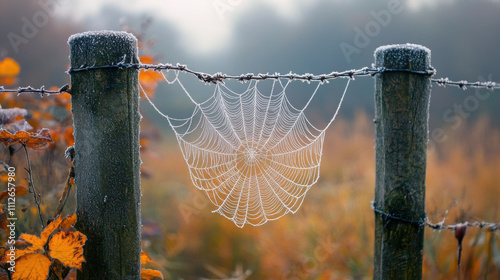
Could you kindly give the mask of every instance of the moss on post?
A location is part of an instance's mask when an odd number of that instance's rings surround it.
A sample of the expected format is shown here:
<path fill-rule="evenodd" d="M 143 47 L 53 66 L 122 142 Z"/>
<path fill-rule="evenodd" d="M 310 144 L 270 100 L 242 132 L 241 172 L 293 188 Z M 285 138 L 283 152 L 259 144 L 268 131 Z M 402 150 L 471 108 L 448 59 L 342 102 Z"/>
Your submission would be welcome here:
<path fill-rule="evenodd" d="M 77 211 L 78 221 L 75 227 L 89 238 L 84 248 L 85 261 L 82 271 L 78 273 L 78 279 L 92 280 L 97 279 L 140 279 L 140 254 L 141 250 L 140 235 L 140 197 L 139 116 L 138 69 L 105 68 L 74 72 L 71 73 L 71 88 L 75 143 L 75 180 L 77 187 Z M 101 66 L 122 61 L 138 63 L 137 39 L 132 35 L 124 32 L 102 31 L 104 32 L 88 32 L 74 35 L 69 38 L 71 67 L 76 68 L 84 66 Z"/>
<path fill-rule="evenodd" d="M 375 101 L 376 105 L 376 181 L 374 206 L 381 211 L 406 220 L 419 221 L 425 219 L 425 186 L 428 132 L 428 112 L 430 96 L 430 76 L 407 72 L 384 72 L 376 77 Z M 422 279 L 423 244 L 424 228 L 417 224 L 388 218 L 375 212 L 375 236 L 374 279 Z M 419 71 L 430 70 L 430 49 L 417 45 L 405 44 L 380 47 L 375 52 L 376 67 L 384 67 L 388 69 L 405 69 Z"/>

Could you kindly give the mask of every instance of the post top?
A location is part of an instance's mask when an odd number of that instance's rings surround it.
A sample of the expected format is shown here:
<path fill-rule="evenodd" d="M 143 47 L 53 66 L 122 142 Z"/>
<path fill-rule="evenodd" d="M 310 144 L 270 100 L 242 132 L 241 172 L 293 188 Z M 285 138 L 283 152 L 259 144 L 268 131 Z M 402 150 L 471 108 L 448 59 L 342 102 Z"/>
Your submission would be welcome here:
<path fill-rule="evenodd" d="M 90 31 L 74 34 L 70 36 L 68 40 L 68 44 L 72 44 L 74 41 L 79 40 L 84 40 L 93 39 L 101 37 L 125 41 L 129 41 L 129 43 L 133 44 L 137 43 L 137 39 L 136 38 L 133 34 L 123 31 L 100 30 L 98 31 Z"/>
<path fill-rule="evenodd" d="M 431 61 L 431 50 L 421 45 L 408 43 L 404 44 L 398 44 L 382 46 L 376 49 L 374 54 L 376 63 L 376 67 L 384 67 L 390 69 L 406 69 L 418 71 L 425 71 L 430 69 Z"/>
<path fill-rule="evenodd" d="M 70 53 L 71 67 L 92 66 L 98 66 L 107 65 L 111 63 L 115 64 L 120 62 L 133 63 L 138 63 L 138 42 L 136 38 L 133 34 L 122 31 L 115 31 L 103 30 L 101 31 L 91 31 L 75 34 L 69 37 L 68 42 L 70 46 Z"/>

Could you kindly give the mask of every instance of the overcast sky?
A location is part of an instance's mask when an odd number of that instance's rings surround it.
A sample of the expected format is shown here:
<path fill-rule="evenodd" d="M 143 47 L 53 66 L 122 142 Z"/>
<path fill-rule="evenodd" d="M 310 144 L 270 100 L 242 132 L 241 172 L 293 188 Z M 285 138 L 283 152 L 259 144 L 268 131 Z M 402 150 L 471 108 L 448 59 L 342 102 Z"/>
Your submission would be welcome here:
<path fill-rule="evenodd" d="M 373 52 L 378 46 L 408 42 L 424 45 L 432 50 L 432 65 L 437 69 L 438 77 L 473 80 L 484 78 L 500 81 L 497 59 L 500 40 L 500 0 L 478 0 L 474 1 L 452 0 L 387 0 L 383 1 L 363 0 L 153 0 L 142 1 L 122 0 L 60 0 L 20 1 L 0 0 L 0 51 L 0 56 L 11 56 L 20 62 L 22 70 L 19 81 L 22 85 L 45 86 L 66 84 L 70 77 L 63 72 L 68 66 L 68 50 L 67 39 L 71 34 L 91 30 L 122 30 L 123 23 L 135 31 L 140 31 L 140 18 L 151 17 L 154 23 L 147 30 L 146 39 L 155 38 L 156 43 L 150 53 L 158 57 L 158 62 L 187 64 L 192 69 L 210 73 L 221 72 L 231 74 L 288 72 L 320 74 L 370 66 L 374 59 Z M 373 79 L 361 78 L 352 83 L 340 114 L 347 117 L 360 108 L 373 113 Z M 456 103 L 463 103 L 464 97 L 453 88 L 436 88 L 432 96 L 431 121 L 442 122 L 442 114 Z M 39 3 L 57 3 L 54 15 L 33 34 L 27 37 L 22 33 L 27 21 L 31 22 L 45 11 Z M 485 112 L 494 112 L 500 124 L 500 115 L 495 105 L 500 96 L 494 94 L 487 102 L 483 102 L 472 116 Z M 375 17 L 386 12 L 391 3 L 396 4 L 401 12 L 391 14 L 386 23 Z M 175 106 L 164 110 L 183 110 L 172 101 L 171 95 L 158 95 L 158 103 Z M 16 52 L 8 38 L 11 33 L 26 37 Z M 357 49 L 347 55 L 341 47 L 347 44 Z M 364 33 L 365 41 L 359 44 L 360 32 Z"/>
<path fill-rule="evenodd" d="M 82 22 L 91 18 L 96 27 L 100 26 L 99 18 L 95 17 L 103 8 L 112 6 L 121 10 L 139 14 L 143 13 L 168 22 L 175 27 L 181 36 L 182 43 L 188 50 L 200 53 L 206 53 L 226 46 L 231 38 L 230 36 L 236 27 L 236 21 L 246 13 L 258 11 L 260 9 L 272 9 L 281 20 L 289 21 L 291 24 L 310 19 L 305 17 L 304 9 L 310 9 L 324 1 L 318 0 L 172 0 L 168 1 L 162 0 L 137 1 L 131 0 L 93 0 L 79 1 L 59 0 L 62 4 L 58 16 L 78 22 Z M 423 7 L 438 5 L 432 0 L 409 0 L 405 3 L 407 10 L 416 11 Z M 341 5 L 342 0 L 331 0 Z M 439 2 L 453 2 L 453 0 L 444 0 Z M 258 6 L 266 6 L 261 8 Z"/>

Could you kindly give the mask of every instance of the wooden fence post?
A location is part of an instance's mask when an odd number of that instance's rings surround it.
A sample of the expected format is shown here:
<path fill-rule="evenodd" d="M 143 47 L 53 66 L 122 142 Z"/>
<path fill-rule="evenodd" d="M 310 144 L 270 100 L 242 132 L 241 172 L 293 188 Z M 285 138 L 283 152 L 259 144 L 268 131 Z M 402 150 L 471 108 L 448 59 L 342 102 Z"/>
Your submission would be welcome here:
<path fill-rule="evenodd" d="M 141 250 L 140 231 L 141 218 L 140 213 L 140 189 L 139 118 L 138 69 L 101 68 L 83 71 L 71 72 L 71 96 L 74 125 L 75 147 L 75 180 L 77 188 L 77 221 L 76 228 L 88 237 L 84 250 L 85 261 L 82 271 L 78 273 L 78 279 L 90 280 L 101 279 L 140 279 L 140 254 Z M 134 63 L 138 63 L 137 39 L 132 35 L 125 32 L 102 31 L 104 32 L 87 32 L 74 35 L 69 38 L 71 67 L 78 68 L 85 66 L 101 66 L 122 61 Z"/>
<path fill-rule="evenodd" d="M 422 221 L 425 217 L 425 186 L 428 132 L 428 112 L 430 96 L 430 76 L 401 71 L 379 73 L 376 78 L 375 102 L 376 106 L 375 121 L 376 125 L 376 179 L 374 208 L 400 219 L 393 218 L 375 211 L 375 234 L 374 279 L 422 279 L 422 269 L 424 229 L 417 221 Z M 404 69 L 416 71 L 427 71 L 430 67 L 430 49 L 417 45 L 406 44 L 379 47 L 375 52 L 376 67 L 384 67 L 388 69 Z"/>

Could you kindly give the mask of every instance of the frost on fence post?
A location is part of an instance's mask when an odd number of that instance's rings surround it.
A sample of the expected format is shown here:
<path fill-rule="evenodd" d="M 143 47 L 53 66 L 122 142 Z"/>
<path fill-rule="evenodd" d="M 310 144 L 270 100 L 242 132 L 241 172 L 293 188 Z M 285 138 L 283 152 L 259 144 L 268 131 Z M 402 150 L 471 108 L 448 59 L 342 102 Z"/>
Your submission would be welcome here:
<path fill-rule="evenodd" d="M 430 92 L 430 76 L 426 75 L 401 71 L 381 73 L 377 75 L 375 96 L 376 110 L 376 179 L 374 208 L 392 216 L 383 215 L 379 212 L 375 212 L 375 234 L 374 279 L 422 279 L 422 267 L 424 228 L 418 223 L 425 218 L 425 185 L 428 131 L 428 115 Z M 406 44 L 380 47 L 375 52 L 376 67 L 383 67 L 390 70 L 398 69 L 420 71 L 430 70 L 430 49 L 417 45 Z"/>
<path fill-rule="evenodd" d="M 139 96 L 138 91 L 138 69 L 103 68 L 71 72 L 71 81 L 72 109 L 74 121 L 75 151 L 75 180 L 77 187 L 77 209 L 78 221 L 75 227 L 89 238 L 84 248 L 85 260 L 82 271 L 78 273 L 78 279 L 92 280 L 97 279 L 140 279 L 140 192 L 139 123 L 140 117 L 138 109 Z M 132 35 L 124 32 L 102 31 L 104 32 L 88 32 L 74 35 L 69 38 L 71 67 L 76 68 L 114 64 L 122 61 L 127 62 L 138 63 L 137 39 Z"/>

